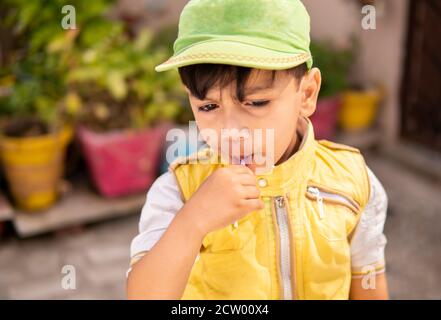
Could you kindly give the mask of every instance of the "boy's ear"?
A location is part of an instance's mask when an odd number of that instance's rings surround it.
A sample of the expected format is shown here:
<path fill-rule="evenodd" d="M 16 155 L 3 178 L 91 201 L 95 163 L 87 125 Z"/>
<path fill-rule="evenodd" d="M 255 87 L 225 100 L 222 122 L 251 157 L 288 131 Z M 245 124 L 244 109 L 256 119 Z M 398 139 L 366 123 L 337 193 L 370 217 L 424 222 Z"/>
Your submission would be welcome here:
<path fill-rule="evenodd" d="M 321 86 L 321 81 L 322 81 L 320 69 L 316 68 L 312 68 L 302 79 L 300 83 L 300 88 L 299 88 L 301 96 L 300 115 L 306 117 L 310 117 L 315 111 L 318 98 Z"/>

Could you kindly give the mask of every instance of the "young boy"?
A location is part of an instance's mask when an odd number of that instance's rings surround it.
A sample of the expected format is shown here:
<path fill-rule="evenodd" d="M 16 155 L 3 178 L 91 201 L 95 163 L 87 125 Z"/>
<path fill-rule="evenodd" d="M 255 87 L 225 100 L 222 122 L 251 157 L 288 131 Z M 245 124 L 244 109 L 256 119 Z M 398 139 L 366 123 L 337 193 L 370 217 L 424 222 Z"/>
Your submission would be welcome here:
<path fill-rule="evenodd" d="M 386 242 L 383 230 L 387 206 L 385 191 L 357 149 L 325 140 L 315 141 L 312 123 L 307 119 L 314 113 L 321 83 L 320 70 L 313 67 L 309 46 L 309 15 L 300 0 L 191 0 L 185 7 L 180 18 L 178 39 L 174 43 L 174 56 L 155 69 L 161 71 L 178 68 L 200 132 L 208 129 L 217 134 L 204 136 L 208 148 L 188 157 L 186 162 L 175 161 L 168 172 L 158 178 L 148 192 L 139 223 L 139 234 L 133 239 L 131 247 L 131 267 L 128 273 L 128 298 L 136 299 L 386 299 L 388 295 L 385 274 L 384 249 Z M 259 141 L 252 150 L 242 145 L 256 138 L 252 133 L 258 130 L 273 132 L 273 142 Z M 239 146 L 239 156 L 221 147 L 224 140 Z M 252 134 L 242 135 L 224 134 L 225 128 L 235 130 Z M 267 160 L 264 166 L 256 155 Z"/>

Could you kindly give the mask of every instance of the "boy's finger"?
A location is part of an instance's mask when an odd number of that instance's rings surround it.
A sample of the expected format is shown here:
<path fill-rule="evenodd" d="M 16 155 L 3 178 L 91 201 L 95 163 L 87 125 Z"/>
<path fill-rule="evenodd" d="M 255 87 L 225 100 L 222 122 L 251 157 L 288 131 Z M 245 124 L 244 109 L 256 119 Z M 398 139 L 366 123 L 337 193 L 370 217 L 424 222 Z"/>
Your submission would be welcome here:
<path fill-rule="evenodd" d="M 257 180 L 255 176 L 254 175 L 246 174 L 240 174 L 240 183 L 244 186 L 257 186 Z"/>
<path fill-rule="evenodd" d="M 228 168 L 229 168 L 235 172 L 240 173 L 245 173 L 252 174 L 254 175 L 253 171 L 246 166 L 242 165 L 229 165 Z"/>
<path fill-rule="evenodd" d="M 260 196 L 260 190 L 255 186 L 243 186 L 242 189 L 242 196 L 246 199 L 258 199 Z"/>
<path fill-rule="evenodd" d="M 243 200 L 244 206 L 249 212 L 263 209 L 264 207 L 264 201 L 259 198 L 255 199 L 247 199 Z"/>

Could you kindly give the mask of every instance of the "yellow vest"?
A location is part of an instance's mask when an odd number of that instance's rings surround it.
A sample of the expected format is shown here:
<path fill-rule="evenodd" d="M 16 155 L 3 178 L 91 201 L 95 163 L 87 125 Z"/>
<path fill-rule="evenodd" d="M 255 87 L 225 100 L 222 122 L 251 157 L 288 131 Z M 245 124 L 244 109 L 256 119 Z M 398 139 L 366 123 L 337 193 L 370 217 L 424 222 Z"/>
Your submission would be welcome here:
<path fill-rule="evenodd" d="M 233 225 L 206 234 L 201 247 L 199 257 L 195 262 L 182 298 L 187 299 L 348 299 L 351 279 L 350 237 L 369 198 L 370 185 L 364 160 L 358 149 L 324 140 L 315 141 L 312 124 L 308 119 L 304 124 L 306 135 L 298 151 L 286 161 L 274 167 L 271 173 L 257 176 L 261 197 L 265 204 L 264 209 L 250 213 L 238 221 L 237 228 Z M 206 178 L 215 170 L 226 164 L 212 161 L 213 151 L 206 149 L 185 158 L 187 160 L 199 157 L 199 161 L 175 161 L 171 167 L 176 176 L 184 202 L 188 200 Z"/>

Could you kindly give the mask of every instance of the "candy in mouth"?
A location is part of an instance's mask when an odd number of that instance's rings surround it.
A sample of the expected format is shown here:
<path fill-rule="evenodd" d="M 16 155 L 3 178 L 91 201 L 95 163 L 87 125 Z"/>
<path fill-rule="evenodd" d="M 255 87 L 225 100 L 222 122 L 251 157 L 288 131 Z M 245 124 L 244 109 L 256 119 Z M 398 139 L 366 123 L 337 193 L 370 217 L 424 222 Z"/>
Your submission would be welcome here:
<path fill-rule="evenodd" d="M 253 155 L 247 155 L 249 156 L 233 157 L 231 159 L 234 165 L 235 164 L 239 164 L 244 165 L 251 164 L 253 161 Z"/>

